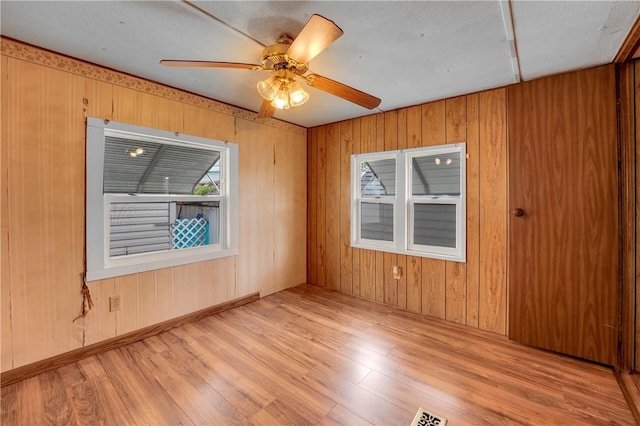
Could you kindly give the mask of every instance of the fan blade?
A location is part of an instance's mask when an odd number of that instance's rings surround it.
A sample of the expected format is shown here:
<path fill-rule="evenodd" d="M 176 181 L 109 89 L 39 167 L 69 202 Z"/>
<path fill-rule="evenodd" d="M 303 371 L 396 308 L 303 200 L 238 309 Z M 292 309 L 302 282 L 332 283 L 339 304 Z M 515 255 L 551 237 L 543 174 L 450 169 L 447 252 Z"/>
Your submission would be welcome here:
<path fill-rule="evenodd" d="M 306 64 L 313 58 L 325 49 L 342 35 L 343 31 L 333 22 L 315 13 L 308 21 L 292 43 L 287 52 L 288 56 L 298 62 Z"/>
<path fill-rule="evenodd" d="M 270 101 L 263 99 L 258 115 L 258 118 L 268 118 L 273 116 L 275 112 L 275 107 L 271 105 L 271 101 Z"/>
<path fill-rule="evenodd" d="M 227 62 L 205 61 L 197 61 L 175 60 L 161 60 L 160 63 L 161 65 L 169 67 L 188 68 L 216 68 L 239 69 L 247 69 L 251 70 L 256 69 L 261 69 L 260 65 L 251 64 Z"/>
<path fill-rule="evenodd" d="M 352 102 L 368 109 L 373 109 L 379 106 L 381 99 L 368 94 L 346 85 L 322 76 L 315 74 L 309 74 L 306 78 L 308 84 L 313 87 Z"/>

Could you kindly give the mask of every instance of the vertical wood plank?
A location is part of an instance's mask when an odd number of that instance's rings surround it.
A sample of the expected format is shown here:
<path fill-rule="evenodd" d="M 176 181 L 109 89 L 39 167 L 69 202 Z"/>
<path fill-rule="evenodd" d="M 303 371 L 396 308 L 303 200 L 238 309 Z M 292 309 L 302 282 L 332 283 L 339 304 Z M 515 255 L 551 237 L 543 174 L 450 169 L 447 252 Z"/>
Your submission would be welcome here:
<path fill-rule="evenodd" d="M 409 256 L 398 254 L 396 257 L 396 263 L 401 270 L 401 276 L 399 280 L 397 280 L 397 307 L 404 310 L 407 310 L 407 257 Z M 408 148 L 408 141 L 407 137 L 408 133 L 407 122 L 407 115 L 408 109 L 404 108 L 397 111 L 397 149 L 404 149 Z"/>
<path fill-rule="evenodd" d="M 392 271 L 394 266 L 398 266 L 398 254 L 385 252 L 383 258 L 384 265 L 383 268 L 383 303 L 396 307 L 398 306 L 398 281 L 394 279 Z M 398 149 L 398 111 L 390 111 L 383 114 L 384 120 L 384 151 L 392 151 Z"/>
<path fill-rule="evenodd" d="M 326 287 L 335 290 L 340 290 L 340 210 L 339 190 L 340 178 L 340 125 L 336 123 L 327 126 L 326 148 L 325 181 L 326 194 L 325 196 L 326 204 L 325 259 L 325 275 Z"/>
<path fill-rule="evenodd" d="M 375 114 L 376 121 L 375 136 L 375 151 L 379 152 L 387 150 L 385 140 L 385 114 Z"/>
<path fill-rule="evenodd" d="M 218 113 L 209 109 L 187 104 L 182 104 L 182 116 L 177 116 L 171 123 L 172 126 L 181 127 L 183 132 L 190 135 L 230 142 L 236 142 L 236 120 L 231 116 L 226 114 Z M 179 111 L 171 109 L 172 113 Z M 182 123 L 178 122 L 180 118 Z"/>
<path fill-rule="evenodd" d="M 506 334 L 506 208 L 506 93 L 505 88 L 479 93 L 480 111 L 480 196 L 481 201 L 480 212 L 480 241 L 482 249 L 480 253 L 480 264 L 481 264 L 479 293 L 480 297 L 479 318 L 479 328 L 501 334 Z"/>
<path fill-rule="evenodd" d="M 421 106 L 415 106 L 407 108 L 407 148 L 417 148 L 422 146 L 422 110 Z"/>
<path fill-rule="evenodd" d="M 172 268 L 165 268 L 156 271 L 156 297 L 157 321 L 164 321 L 173 317 L 174 292 L 173 285 L 173 277 Z"/>
<path fill-rule="evenodd" d="M 186 304 L 188 273 L 188 269 L 187 265 L 172 267 L 173 296 L 172 311 L 173 317 L 177 317 L 187 313 Z"/>
<path fill-rule="evenodd" d="M 193 263 L 187 265 L 187 278 L 186 299 L 187 311 L 195 311 L 199 309 L 200 303 L 200 296 L 199 291 L 200 287 L 201 275 L 200 271 L 201 269 L 201 263 Z"/>
<path fill-rule="evenodd" d="M 240 198 L 239 215 L 240 222 L 239 233 L 240 243 L 238 259 L 239 264 L 238 279 L 238 292 L 243 295 L 259 291 L 273 281 L 274 204 L 273 199 L 273 192 L 263 190 L 274 185 L 274 150 L 271 132 L 261 132 L 261 126 L 255 122 L 244 120 L 236 120 L 236 126 L 237 132 L 235 137 L 239 147 L 239 186 Z M 190 278 L 196 271 L 190 271 Z"/>
<path fill-rule="evenodd" d="M 318 128 L 317 141 L 318 156 L 317 173 L 317 209 L 319 213 L 317 220 L 317 267 L 318 275 L 317 280 L 319 285 L 323 287 L 327 286 L 325 275 L 325 264 L 326 218 L 326 196 L 327 192 L 326 187 L 326 151 L 327 131 L 326 126 Z"/>
<path fill-rule="evenodd" d="M 443 319 L 445 318 L 445 309 L 444 286 L 446 270 L 445 267 L 445 262 L 437 259 L 422 258 L 421 284 L 422 288 L 422 314 Z"/>
<path fill-rule="evenodd" d="M 198 292 L 199 298 L 199 304 L 198 308 L 201 309 L 212 305 L 214 297 L 214 288 L 219 280 L 219 272 L 217 266 L 216 260 L 209 260 L 201 263 L 200 266 L 200 276 Z"/>
<path fill-rule="evenodd" d="M 88 283 L 88 285 L 93 303 L 93 307 L 90 312 L 84 319 L 84 323 L 86 331 L 84 337 L 84 346 L 91 344 L 110 338 L 115 337 L 117 333 L 117 312 L 109 312 L 109 297 L 119 295 L 116 290 L 115 279 L 113 278 Z"/>
<path fill-rule="evenodd" d="M 418 313 L 422 313 L 422 258 L 413 256 L 407 256 L 407 265 L 406 277 L 407 281 L 406 290 L 406 301 L 407 311 Z M 417 148 L 422 146 L 422 109 L 420 105 L 407 108 L 407 148 Z"/>
<path fill-rule="evenodd" d="M 466 285 L 467 297 L 467 307 L 466 324 L 478 328 L 479 292 L 480 258 L 480 190 L 479 177 L 480 173 L 479 128 L 479 94 L 474 94 L 467 97 L 467 140 L 466 149 L 468 158 L 466 163 L 467 193 L 466 203 L 467 207 L 467 231 L 466 235 L 467 239 Z"/>
<path fill-rule="evenodd" d="M 212 261 L 213 265 L 212 269 L 214 274 L 211 278 L 211 300 L 208 306 L 214 306 L 222 303 L 230 298 L 234 288 L 234 281 L 229 281 L 234 278 L 230 273 L 231 267 L 230 261 L 234 261 L 234 257 L 227 257 L 225 258 L 216 259 Z"/>
<path fill-rule="evenodd" d="M 302 283 L 306 278 L 306 263 L 304 254 L 306 245 L 306 212 L 307 202 L 306 166 L 301 159 L 306 158 L 306 136 L 302 137 L 290 132 L 274 130 L 275 137 L 274 186 L 273 196 L 274 210 L 274 238 L 273 242 L 275 274 L 273 284 L 263 294 L 273 293 Z"/>
<path fill-rule="evenodd" d="M 8 122 L 3 124 L 6 148 L 6 199 L 8 207 L 7 232 L 10 242 L 10 254 L 9 258 L 13 365 L 16 367 L 79 347 L 83 341 L 83 320 L 72 321 L 80 312 L 82 299 L 80 289 L 82 284 L 84 232 L 84 98 L 85 92 L 84 77 L 69 76 L 63 72 L 22 61 L 9 59 L 6 63 L 7 78 L 3 82 L 3 95 L 6 99 Z"/>
<path fill-rule="evenodd" d="M 446 140 L 446 104 L 444 100 L 422 105 L 421 130 L 421 146 L 423 147 L 444 144 Z"/>
<path fill-rule="evenodd" d="M 446 261 L 446 319 L 457 323 L 466 324 L 466 264 L 461 262 L 456 262 Z M 446 143 L 456 143 L 465 141 L 467 134 L 467 98 L 464 96 L 445 100 L 446 120 Z"/>
<path fill-rule="evenodd" d="M 380 251 L 376 251 L 375 260 L 376 258 L 375 275 L 375 300 L 380 303 L 384 303 L 385 268 L 384 257 L 384 253 Z M 384 114 L 375 114 L 376 121 L 375 136 L 375 150 L 379 152 L 381 151 L 385 151 L 385 121 Z"/>
<path fill-rule="evenodd" d="M 376 252 L 365 249 L 360 249 L 360 295 L 364 298 L 371 300 L 375 300 L 376 295 L 375 291 L 376 267 Z"/>
<path fill-rule="evenodd" d="M 384 257 L 385 253 L 380 251 L 375 251 L 375 280 L 374 278 L 375 286 L 375 301 L 380 303 L 384 303 L 384 278 L 385 274 L 384 265 Z"/>
<path fill-rule="evenodd" d="M 350 237 L 351 232 L 350 225 L 351 217 L 350 213 L 351 209 L 350 198 L 351 162 L 351 155 L 353 151 L 353 121 L 345 121 L 340 123 L 340 181 L 338 189 L 340 200 L 340 206 L 339 210 L 340 216 L 340 291 L 345 294 L 353 294 L 352 269 L 353 271 L 352 257 L 352 253 Z"/>
<path fill-rule="evenodd" d="M 8 180 L 9 176 L 8 157 L 8 142 L 9 138 L 8 123 L 9 97 L 7 84 L 8 78 L 8 59 L 0 56 L 0 86 L 1 94 L 0 119 L 2 123 L 0 127 L 0 169 L 0 291 L 0 331 L 2 338 L 0 342 L 0 371 L 6 371 L 13 368 L 13 347 L 11 301 L 11 277 L 9 267 L 9 233 Z"/>
<path fill-rule="evenodd" d="M 620 101 L 619 112 L 620 155 L 621 165 L 620 179 L 621 193 L 621 227 L 622 245 L 621 268 L 622 272 L 621 313 L 621 329 L 620 362 L 618 368 L 622 371 L 635 370 L 635 301 L 635 249 L 636 231 L 635 227 L 636 207 L 635 189 L 636 183 L 635 156 L 636 135 L 635 80 L 634 63 L 625 63 L 618 66 L 617 70 Z"/>
<path fill-rule="evenodd" d="M 360 251 L 360 293 L 362 297 L 372 300 L 376 300 L 376 255 L 374 251 L 362 249 Z M 376 115 L 366 116 L 361 118 L 360 149 L 360 153 L 368 153 L 376 151 Z"/>
<path fill-rule="evenodd" d="M 108 83 L 103 82 L 92 79 L 86 79 L 85 86 L 86 112 L 87 116 L 112 120 L 113 118 L 113 107 L 112 103 L 113 95 L 113 85 Z"/>
<path fill-rule="evenodd" d="M 318 285 L 317 278 L 317 218 L 319 213 L 317 203 L 317 170 L 316 166 L 317 162 L 317 128 L 308 129 L 307 171 L 308 217 L 307 228 L 307 282 L 313 284 Z"/>
<path fill-rule="evenodd" d="M 138 293 L 137 297 L 138 305 L 138 328 L 149 326 L 157 322 L 157 298 L 156 275 L 156 271 L 149 271 L 138 274 Z"/>
<path fill-rule="evenodd" d="M 414 256 L 407 256 L 406 263 L 406 278 L 407 286 L 406 284 L 407 294 L 406 309 L 411 312 L 422 313 L 422 258 Z"/>
<path fill-rule="evenodd" d="M 375 137 L 376 133 L 376 118 L 375 114 L 370 116 L 366 116 L 361 118 L 361 145 L 360 152 L 365 153 L 376 152 L 376 141 Z"/>
<path fill-rule="evenodd" d="M 433 316 L 440 318 L 445 318 L 446 312 L 446 263 L 444 260 L 432 259 L 423 259 L 422 264 L 422 314 Z M 421 145 L 423 147 L 443 144 L 446 140 L 446 103 L 444 100 L 422 105 L 421 112 Z"/>
<path fill-rule="evenodd" d="M 640 63 L 636 60 L 634 63 L 635 85 L 634 83 L 635 95 L 634 99 L 635 105 L 635 160 L 635 198 L 636 202 L 635 207 L 636 211 L 635 222 L 635 263 L 636 267 L 635 280 L 635 296 L 636 303 L 635 308 L 635 368 L 637 371 L 640 367 L 640 304 L 636 301 L 640 301 L 640 208 L 639 204 L 640 200 L 640 107 L 640 69 Z"/>
<path fill-rule="evenodd" d="M 138 313 L 139 315 L 138 302 L 138 275 L 127 275 L 115 278 L 115 292 L 121 296 L 121 310 L 116 312 L 117 330 L 118 335 L 133 331 L 139 328 Z"/>
<path fill-rule="evenodd" d="M 361 251 L 357 248 L 352 248 L 352 294 L 359 296 L 360 294 L 360 263 Z M 361 134 L 361 119 L 355 119 L 352 126 L 353 136 L 353 144 L 352 146 L 353 154 L 357 154 L 361 152 L 360 144 Z M 349 206 L 349 215 L 351 212 Z"/>

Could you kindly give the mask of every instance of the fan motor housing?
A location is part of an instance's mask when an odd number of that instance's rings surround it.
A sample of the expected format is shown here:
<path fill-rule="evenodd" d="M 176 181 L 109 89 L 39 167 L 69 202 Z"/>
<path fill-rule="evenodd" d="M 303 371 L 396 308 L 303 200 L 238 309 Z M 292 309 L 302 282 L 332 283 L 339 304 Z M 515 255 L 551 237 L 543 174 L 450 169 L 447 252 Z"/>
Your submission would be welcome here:
<path fill-rule="evenodd" d="M 275 44 L 265 47 L 262 52 L 261 61 L 263 69 L 268 70 L 273 70 L 286 69 L 298 75 L 302 75 L 308 70 L 308 66 L 306 64 L 300 63 L 291 58 L 290 59 L 286 53 L 294 40 L 286 34 L 281 36 Z"/>

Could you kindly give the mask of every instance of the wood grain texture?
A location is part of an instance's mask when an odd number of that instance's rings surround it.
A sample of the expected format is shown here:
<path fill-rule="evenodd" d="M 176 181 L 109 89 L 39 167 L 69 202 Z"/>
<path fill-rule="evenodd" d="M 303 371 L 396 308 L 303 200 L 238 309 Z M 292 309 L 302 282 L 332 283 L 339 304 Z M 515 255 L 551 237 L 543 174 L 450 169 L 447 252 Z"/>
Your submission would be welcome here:
<path fill-rule="evenodd" d="M 325 216 L 326 223 L 325 233 L 326 231 L 325 248 L 325 279 L 326 287 L 335 290 L 340 290 L 340 243 L 341 239 L 340 222 L 340 124 L 336 124 L 327 125 L 326 138 L 326 149 L 325 180 L 324 180 L 326 209 Z"/>
<path fill-rule="evenodd" d="M 446 310 L 446 319 L 452 321 L 464 324 L 466 323 L 466 300 L 467 296 L 466 287 L 466 264 L 461 262 L 456 262 L 446 261 L 446 288 L 445 292 Z M 461 97 L 445 100 L 446 137 L 446 144 L 465 142 L 467 134 L 467 97 Z M 471 191 L 467 190 L 467 197 Z"/>
<path fill-rule="evenodd" d="M 636 425 L 640 423 L 640 378 L 637 373 L 621 372 L 617 371 L 614 373 L 619 384 L 622 392 L 636 421 Z"/>
<path fill-rule="evenodd" d="M 396 306 L 401 309 L 407 309 L 407 255 L 397 254 L 397 264 L 402 272 L 399 280 L 397 280 L 397 302 Z M 408 149 L 408 139 L 407 114 L 408 110 L 405 108 L 397 111 L 397 150 Z"/>
<path fill-rule="evenodd" d="M 618 212 L 616 94 L 615 71 L 612 65 L 574 73 L 570 73 L 509 87 L 510 201 L 513 207 L 523 208 L 527 214 L 521 218 L 513 216 L 510 222 L 509 259 L 510 281 L 510 319 L 509 336 L 518 341 L 610 365 L 617 364 L 618 292 Z"/>
<path fill-rule="evenodd" d="M 317 257 L 317 284 L 324 287 L 326 286 L 326 274 L 325 270 L 326 256 L 326 198 L 326 164 L 327 158 L 326 154 L 327 138 L 327 130 L 325 126 L 317 130 L 317 199 Z"/>
<path fill-rule="evenodd" d="M 383 258 L 383 303 L 393 306 L 398 306 L 398 281 L 393 276 L 393 270 L 394 266 L 398 266 L 398 255 L 391 253 L 384 253 Z M 384 145 L 384 151 L 393 151 L 398 149 L 398 111 L 391 111 L 383 114 L 384 122 L 384 131 L 383 135 Z"/>
<path fill-rule="evenodd" d="M 359 248 L 352 248 L 352 284 L 353 288 L 352 295 L 359 296 L 361 292 L 360 266 L 361 252 Z M 352 121 L 353 139 L 353 154 L 359 154 L 361 151 L 361 119 L 356 119 Z M 347 213 L 350 223 L 350 217 L 351 207 L 349 206 Z M 341 190 L 346 192 L 344 187 L 341 187 Z M 346 214 L 343 210 L 341 214 Z"/>
<path fill-rule="evenodd" d="M 91 344 L 237 297 L 262 290 L 266 293 L 306 281 L 305 243 L 306 191 L 306 129 L 269 119 L 260 121 L 217 103 L 38 49 L 2 39 L 2 102 L 3 107 L 2 144 L 2 220 L 2 310 L 2 371 L 6 372 L 17 367 Z M 84 155 L 86 116 L 110 119 L 203 137 L 238 143 L 240 147 L 240 254 L 237 259 L 186 266 L 88 283 L 96 305 L 86 318 L 74 319 L 81 312 L 84 235 Z M 115 295 L 121 295 L 122 309 L 117 312 L 108 312 L 108 298 Z M 27 188 L 41 188 L 42 196 L 29 198 Z M 271 187 L 277 181 L 281 192 L 264 191 L 265 181 Z M 276 220 L 275 208 L 281 209 L 286 220 Z M 12 241 L 10 257 L 8 251 L 9 237 Z"/>
<path fill-rule="evenodd" d="M 480 165 L 479 94 L 468 95 L 467 102 L 467 126 L 466 149 L 467 154 L 466 165 L 466 187 L 467 191 L 466 204 L 467 219 L 466 230 L 466 324 L 473 327 L 479 327 L 479 316 L 480 298 L 479 294 L 480 260 Z"/>
<path fill-rule="evenodd" d="M 351 243 L 350 238 L 351 232 L 350 223 L 351 219 L 350 212 L 351 208 L 350 197 L 351 156 L 354 152 L 353 123 L 351 120 L 340 123 L 340 139 L 339 143 L 340 151 L 340 177 L 338 189 L 340 198 L 340 205 L 338 210 L 340 214 L 340 248 L 339 252 L 340 270 L 340 291 L 345 294 L 353 294 L 353 285 L 352 272 L 353 268 Z"/>
<path fill-rule="evenodd" d="M 235 307 L 255 301 L 259 298 L 259 294 L 255 293 L 222 304 L 218 306 L 209 307 L 180 317 L 171 319 L 157 324 L 93 344 L 53 357 L 42 360 L 1 373 L 0 382 L 3 387 L 63 366 L 83 360 L 91 356 L 141 340 L 168 330 Z"/>
<path fill-rule="evenodd" d="M 634 23 L 622 44 L 619 49 L 614 59 L 614 62 L 619 64 L 631 61 L 640 46 L 640 17 L 638 17 Z"/>
<path fill-rule="evenodd" d="M 507 243 L 507 191 L 506 182 L 507 176 L 506 113 L 506 95 L 505 88 L 479 93 L 481 107 L 479 115 L 480 143 L 480 260 L 479 300 L 481 304 L 478 319 L 480 328 L 502 334 L 506 334 L 507 311 L 506 307 L 507 295 L 505 247 Z"/>
<path fill-rule="evenodd" d="M 635 345 L 636 323 L 636 291 L 635 273 L 636 267 L 636 252 L 635 241 L 637 237 L 636 224 L 636 161 L 635 157 L 636 145 L 636 82 L 635 63 L 627 63 L 617 66 L 619 94 L 620 155 L 621 163 L 620 177 L 621 197 L 621 236 L 622 240 L 621 279 L 622 287 L 621 302 L 621 341 L 619 366 L 621 371 L 629 371 L 636 368 L 636 349 Z"/>
<path fill-rule="evenodd" d="M 445 321 L 430 319 L 307 284 L 280 292 L 245 305 L 96 356 L 2 388 L 2 424 L 138 424 L 409 424 L 419 405 L 448 419 L 451 424 L 530 424 L 533 418 L 538 424 L 633 424 L 634 419 L 610 369 L 511 342 L 500 336 Z"/>
<path fill-rule="evenodd" d="M 239 146 L 240 154 L 240 191 L 242 195 L 240 201 L 241 223 L 246 224 L 239 229 L 240 233 L 239 273 L 240 287 L 245 291 L 263 291 L 267 294 L 276 290 L 275 271 L 275 252 L 276 224 L 274 191 L 264 191 L 265 185 L 274 186 L 276 177 L 276 150 L 273 137 L 285 137 L 280 134 L 262 131 L 263 127 L 257 123 L 242 120 L 237 122 L 236 140 Z"/>
<path fill-rule="evenodd" d="M 422 272 L 421 277 L 422 314 L 433 317 L 444 319 L 446 316 L 445 284 L 446 280 L 446 265 L 444 261 L 436 259 L 422 258 L 421 263 Z"/>
<path fill-rule="evenodd" d="M 262 289 L 262 294 L 268 294 L 306 282 L 306 260 L 304 256 L 307 244 L 306 227 L 307 190 L 306 173 L 306 163 L 302 160 L 307 157 L 307 145 L 305 140 L 294 134 L 288 133 L 278 135 L 274 147 L 274 192 L 273 196 L 274 210 L 274 238 L 273 242 L 275 274 L 273 284 Z"/>
<path fill-rule="evenodd" d="M 82 323 L 71 322 L 81 311 L 80 289 L 82 284 L 84 228 L 84 79 L 58 71 L 11 59 L 6 64 L 3 95 L 9 108 L 5 137 L 7 160 L 7 219 L 10 244 L 9 262 L 7 270 L 10 289 L 11 318 L 3 316 L 2 321 L 9 321 L 13 340 L 11 367 L 22 365 L 78 347 L 83 341 Z M 33 188 L 39 188 L 37 197 L 33 196 Z M 9 365 L 3 361 L 3 369 Z"/>
<path fill-rule="evenodd" d="M 318 220 L 319 210 L 317 205 L 319 188 L 317 168 L 310 165 L 316 165 L 318 156 L 318 128 L 309 129 L 308 135 L 307 164 L 307 181 L 308 185 L 307 192 L 307 272 L 307 282 L 312 284 L 319 285 L 318 278 L 318 268 L 317 264 L 318 260 Z"/>
<path fill-rule="evenodd" d="M 2 338 L 0 342 L 0 368 L 2 372 L 12 368 L 13 358 L 13 340 L 11 324 L 11 309 L 10 296 L 11 292 L 9 268 L 9 225 L 8 220 L 9 216 L 8 203 L 8 142 L 8 126 L 3 123 L 8 123 L 8 108 L 9 97 L 7 93 L 9 89 L 6 83 L 7 79 L 8 59 L 0 56 L 0 91 L 1 95 L 0 104 L 0 119 L 3 124 L 0 128 L 0 170 L 0 331 Z"/>
<path fill-rule="evenodd" d="M 636 236 L 635 243 L 635 293 L 636 297 L 635 316 L 635 370 L 637 371 L 640 367 L 640 348 L 638 344 L 640 341 L 640 306 L 637 302 L 640 294 L 640 216 L 638 213 L 640 210 L 640 185 L 638 176 L 640 176 L 640 111 L 636 106 L 635 128 L 635 174 L 636 178 L 635 185 L 635 212 L 636 210 L 635 221 Z M 635 97 L 635 106 L 640 105 L 640 67 L 635 61 Z"/>
<path fill-rule="evenodd" d="M 438 260 L 427 262 L 430 269 L 425 271 L 422 258 L 352 248 L 351 273 L 352 292 L 341 290 L 344 294 L 351 294 L 412 312 L 436 316 L 502 334 L 506 334 L 506 215 L 500 213 L 505 211 L 506 195 L 506 126 L 504 89 L 435 102 L 364 117 L 340 123 L 341 128 L 350 125 L 354 152 L 367 153 L 382 150 L 408 149 L 447 143 L 466 142 L 469 156 L 467 162 L 467 263 L 455 263 Z M 350 225 L 345 218 L 350 216 L 350 206 L 344 202 L 350 184 L 342 174 L 340 188 L 340 197 L 344 197 L 340 207 L 340 243 L 345 244 Z M 320 205 L 327 193 L 310 195 L 316 188 L 309 185 L 308 220 L 315 220 L 328 214 L 326 206 Z M 316 255 L 316 259 L 308 262 L 313 269 L 309 274 L 319 286 L 326 286 L 326 281 L 318 279 L 320 255 Z M 313 248 L 330 238 L 326 233 L 316 226 L 317 234 L 310 237 L 309 243 Z M 310 130 L 308 145 L 313 148 L 317 134 L 328 131 L 329 126 L 320 126 Z M 308 167 L 315 172 L 329 166 L 326 156 L 321 164 L 320 159 L 313 159 Z M 403 273 L 399 281 L 391 277 L 392 267 L 401 266 Z M 481 195 L 481 176 L 484 176 L 484 192 L 490 205 L 485 206 L 481 217 L 481 208 L 485 202 Z M 487 145 L 491 153 L 485 153 L 481 164 L 481 138 Z M 340 267 L 342 277 L 349 261 L 343 258 Z M 482 218 L 487 221 L 481 237 Z M 341 156 L 340 168 L 347 167 Z M 494 234 L 491 230 L 493 226 L 498 231 Z M 480 286 L 481 273 L 484 287 Z M 433 274 L 440 278 L 434 281 Z"/>

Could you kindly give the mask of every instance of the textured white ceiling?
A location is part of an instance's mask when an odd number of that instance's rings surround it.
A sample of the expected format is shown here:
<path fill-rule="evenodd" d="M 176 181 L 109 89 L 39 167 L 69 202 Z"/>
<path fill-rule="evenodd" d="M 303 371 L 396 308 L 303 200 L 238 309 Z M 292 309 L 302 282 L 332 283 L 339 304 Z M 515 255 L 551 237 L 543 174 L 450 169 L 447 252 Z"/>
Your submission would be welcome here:
<path fill-rule="evenodd" d="M 311 99 L 301 107 L 276 113 L 276 118 L 309 127 L 505 85 L 542 76 L 611 62 L 640 11 L 640 3 L 636 1 L 513 1 L 511 15 L 508 2 L 496 1 L 291 1 L 199 1 L 195 3 L 213 17 L 200 12 L 180 1 L 54 1 L 42 2 L 1 0 L 0 5 L 0 32 L 6 36 L 114 69 L 143 77 L 254 111 L 258 110 L 261 100 L 255 88 L 256 82 L 269 75 L 260 71 L 208 69 L 176 69 L 159 66 L 160 59 L 190 59 L 258 63 L 262 46 L 273 43 L 281 33 L 297 34 L 311 15 L 317 13 L 333 20 L 345 34 L 310 62 L 312 71 L 382 98 L 380 109 L 372 111 L 309 87 Z M 516 43 L 519 62 L 515 58 Z"/>

